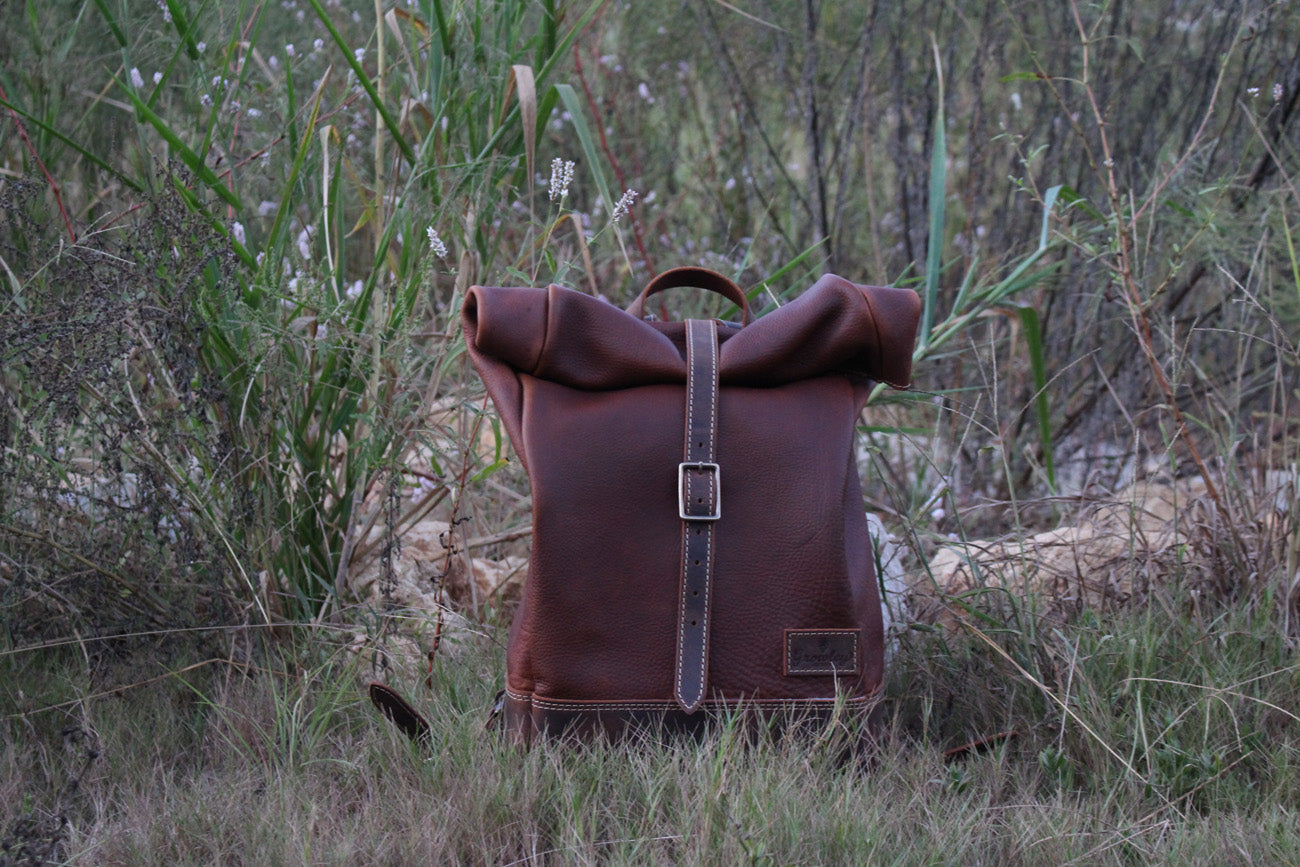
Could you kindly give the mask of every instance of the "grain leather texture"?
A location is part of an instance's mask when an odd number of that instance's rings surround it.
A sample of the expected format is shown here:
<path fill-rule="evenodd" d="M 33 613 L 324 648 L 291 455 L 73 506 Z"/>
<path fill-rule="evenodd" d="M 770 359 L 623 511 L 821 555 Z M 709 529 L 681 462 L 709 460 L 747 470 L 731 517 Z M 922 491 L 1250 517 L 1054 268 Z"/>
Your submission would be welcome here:
<path fill-rule="evenodd" d="M 692 728 L 721 711 L 742 706 L 768 713 L 823 710 L 840 697 L 851 707 L 870 706 L 884 676 L 881 613 L 854 451 L 855 427 L 874 382 L 907 386 L 921 302 L 911 290 L 858 285 L 828 274 L 797 299 L 752 321 L 741 294 L 742 325 L 708 321 L 716 337 L 716 404 L 711 469 L 683 468 L 689 457 L 687 323 L 644 321 L 645 298 L 667 286 L 693 285 L 734 298 L 727 278 L 699 269 L 677 269 L 652 283 L 628 312 L 600 299 L 554 285 L 545 288 L 471 287 L 461 310 L 467 346 L 530 480 L 533 502 L 533 545 L 525 590 L 508 638 L 504 728 L 525 743 L 542 733 L 617 734 L 630 725 Z M 712 568 L 707 580 L 707 624 L 694 657 L 681 657 L 681 626 L 694 556 L 687 533 L 707 524 Z M 720 497 L 718 521 L 683 520 L 681 499 L 698 499 Z M 834 637 L 821 651 L 799 632 L 791 651 L 790 631 L 821 630 Z M 698 693 L 683 689 L 683 660 L 693 668 Z M 826 674 L 817 671 L 817 652 L 829 654 Z M 851 646 L 857 665 L 841 663 Z"/>

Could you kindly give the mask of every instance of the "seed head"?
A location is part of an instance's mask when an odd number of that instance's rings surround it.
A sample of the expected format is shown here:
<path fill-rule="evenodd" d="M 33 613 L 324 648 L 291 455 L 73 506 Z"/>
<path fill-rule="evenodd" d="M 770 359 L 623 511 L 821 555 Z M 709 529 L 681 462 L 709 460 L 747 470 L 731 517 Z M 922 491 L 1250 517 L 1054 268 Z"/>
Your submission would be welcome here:
<path fill-rule="evenodd" d="M 613 222 L 617 223 L 627 214 L 630 208 L 637 198 L 637 192 L 631 189 L 627 189 L 615 205 L 611 218 Z"/>
<path fill-rule="evenodd" d="M 559 201 L 568 195 L 570 185 L 573 179 L 575 164 L 571 161 L 564 161 L 556 158 L 552 160 L 549 188 L 549 198 L 551 202 Z"/>
<path fill-rule="evenodd" d="M 448 253 L 446 246 L 433 226 L 429 226 L 426 230 L 430 250 L 439 258 L 445 258 Z"/>

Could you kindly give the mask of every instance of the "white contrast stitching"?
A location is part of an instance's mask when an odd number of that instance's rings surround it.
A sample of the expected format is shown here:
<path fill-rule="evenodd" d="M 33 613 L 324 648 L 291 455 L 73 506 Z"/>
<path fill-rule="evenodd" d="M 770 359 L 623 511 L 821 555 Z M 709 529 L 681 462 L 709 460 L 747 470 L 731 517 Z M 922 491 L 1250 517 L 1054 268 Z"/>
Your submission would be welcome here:
<path fill-rule="evenodd" d="M 544 710 L 577 712 L 586 711 L 671 710 L 679 706 L 672 700 L 637 700 L 596 702 L 577 700 L 568 701 L 533 698 L 530 704 Z M 800 704 L 829 704 L 840 700 L 839 696 L 820 697 L 757 699 L 705 699 L 702 704 L 710 708 L 782 706 Z M 863 704 L 873 701 L 878 697 L 874 695 L 843 698 L 846 705 Z"/>
<path fill-rule="evenodd" d="M 696 339 L 703 339 L 702 328 L 709 328 L 709 360 L 705 372 L 709 388 L 709 433 L 706 453 L 702 456 L 708 462 L 713 462 L 717 423 L 718 351 L 715 325 L 710 321 L 688 320 L 687 331 L 687 369 L 686 459 L 694 457 L 691 439 L 693 432 L 693 414 L 698 377 L 693 375 L 695 369 Z M 704 605 L 699 626 L 705 637 L 701 642 L 696 706 L 704 700 L 707 665 L 707 637 L 710 612 L 710 592 L 713 527 L 705 528 L 704 581 Z M 676 693 L 680 698 L 684 685 L 684 656 L 686 641 L 686 614 L 688 577 L 691 548 L 691 521 L 684 524 L 681 584 L 682 589 L 679 610 L 679 640 L 677 656 Z M 715 475 L 709 474 L 709 496 L 711 504 L 716 502 Z M 690 484 L 686 491 L 689 499 Z"/>
<path fill-rule="evenodd" d="M 714 528 L 711 522 L 705 529 L 705 557 L 703 579 L 704 604 L 701 627 L 704 632 L 701 648 L 699 687 L 700 700 L 704 699 L 708 654 L 708 633 L 711 608 L 711 589 Z M 709 406 L 710 418 L 710 430 L 706 458 L 708 462 L 715 462 L 717 417 L 718 359 L 718 343 L 715 324 L 710 320 L 707 324 L 709 340 L 709 359 L 708 380 L 710 392 Z M 717 471 L 709 474 L 709 497 L 712 512 L 717 513 L 715 483 L 720 483 Z"/>
<path fill-rule="evenodd" d="M 679 604 L 678 645 L 676 671 L 676 693 L 679 697 L 683 690 L 685 634 L 687 576 L 690 551 L 689 524 L 685 524 L 683 534 L 681 585 Z M 686 423 L 685 438 L 687 459 L 692 455 L 691 439 L 693 432 L 694 391 L 697 385 L 695 375 L 693 377 L 695 348 L 694 341 L 694 322 L 688 319 L 686 344 L 687 354 L 687 368 Z M 686 492 L 689 503 L 690 487 L 688 483 Z M 686 472 L 683 468 L 680 472 Z"/>

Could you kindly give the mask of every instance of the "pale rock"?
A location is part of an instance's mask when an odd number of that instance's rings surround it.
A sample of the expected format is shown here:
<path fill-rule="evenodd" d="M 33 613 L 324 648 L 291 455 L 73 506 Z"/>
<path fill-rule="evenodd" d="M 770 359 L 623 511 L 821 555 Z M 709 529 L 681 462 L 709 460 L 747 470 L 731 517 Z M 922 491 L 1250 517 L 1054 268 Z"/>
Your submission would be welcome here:
<path fill-rule="evenodd" d="M 1175 569 L 1186 555 L 1188 542 L 1214 524 L 1205 518 L 1212 507 L 1203 478 L 1195 477 L 1175 481 L 1161 480 L 1137 482 L 1109 498 L 1087 502 L 1074 523 L 1024 537 L 948 543 L 937 550 L 925 569 L 909 576 L 910 599 L 916 619 L 953 626 L 967 615 L 961 603 L 976 605 L 985 594 L 1010 594 L 1016 601 L 1035 597 L 1049 616 L 1084 607 L 1099 609 L 1126 602 Z"/>

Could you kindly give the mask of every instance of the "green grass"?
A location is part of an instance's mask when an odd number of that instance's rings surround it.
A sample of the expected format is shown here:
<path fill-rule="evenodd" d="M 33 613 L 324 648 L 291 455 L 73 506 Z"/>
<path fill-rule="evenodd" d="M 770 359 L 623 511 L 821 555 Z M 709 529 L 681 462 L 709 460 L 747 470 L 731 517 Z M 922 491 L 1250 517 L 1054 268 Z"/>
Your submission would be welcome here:
<path fill-rule="evenodd" d="M 4 843 L 12 854 L 22 841 L 21 818 L 61 813 L 68 819 L 56 852 L 69 863 L 771 863 L 1288 863 L 1300 856 L 1300 840 L 1290 825 L 1300 804 L 1300 730 L 1290 706 L 1300 675 L 1288 644 L 1241 610 L 1224 609 L 1210 621 L 1166 621 L 1152 612 L 1065 624 L 1036 648 L 1035 672 L 1073 712 L 1068 717 L 979 639 L 912 636 L 893 664 L 878 749 L 850 758 L 843 728 L 754 744 L 723 727 L 701 742 L 539 746 L 524 753 L 483 729 L 502 661 L 496 644 L 488 640 L 438 664 L 430 690 L 413 671 L 397 679 L 433 723 L 433 749 L 408 744 L 363 698 L 369 663 L 317 634 L 277 641 L 261 665 L 208 664 L 133 686 L 163 671 L 74 651 L 7 653 L 3 665 Z M 984 750 L 946 759 L 943 750 L 1001 730 L 1018 734 Z M 90 762 L 69 731 L 91 732 L 99 754 Z"/>

